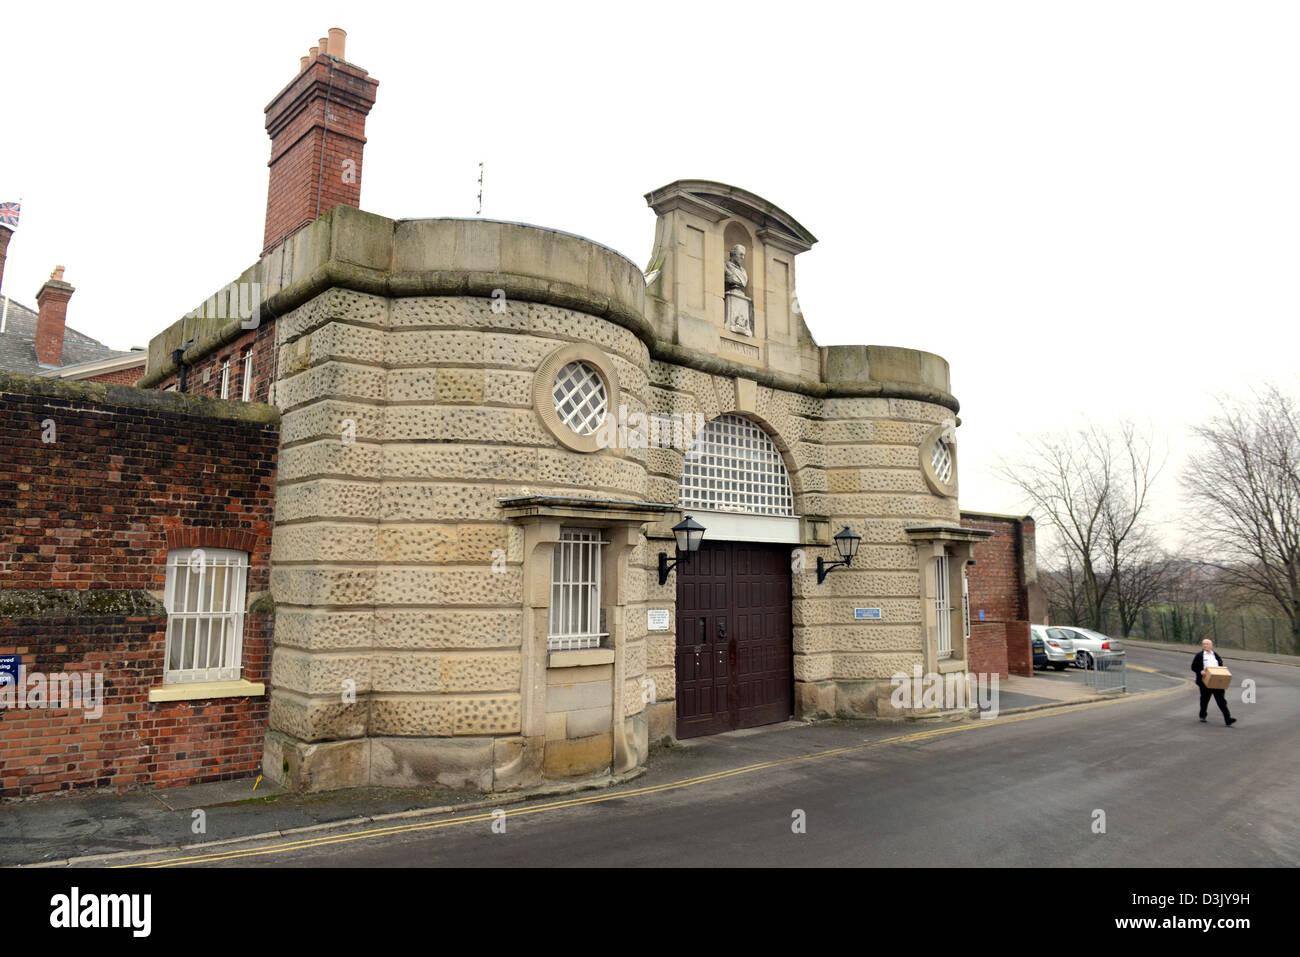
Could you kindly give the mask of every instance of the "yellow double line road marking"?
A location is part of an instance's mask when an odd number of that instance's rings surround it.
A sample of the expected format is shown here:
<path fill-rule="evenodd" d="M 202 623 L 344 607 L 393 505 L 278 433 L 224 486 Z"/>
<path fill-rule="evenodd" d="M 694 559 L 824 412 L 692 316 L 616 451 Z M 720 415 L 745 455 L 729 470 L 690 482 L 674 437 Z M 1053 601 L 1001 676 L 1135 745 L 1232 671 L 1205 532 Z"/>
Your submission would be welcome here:
<path fill-rule="evenodd" d="M 1149 700 L 1185 690 L 1181 686 L 1157 692 L 1144 693 L 1138 698 L 1090 702 L 989 720 L 980 720 L 896 736 L 878 741 L 808 753 L 720 771 L 667 783 L 569 798 L 531 806 L 504 807 L 424 823 L 395 825 L 336 835 L 301 839 L 254 850 L 232 851 L 217 851 L 185 857 L 118 865 L 117 868 L 164 867 L 216 862 L 281 853 L 355 841 L 444 828 L 464 824 L 494 821 L 499 811 L 507 817 L 517 817 L 635 797 L 641 797 L 708 784 L 734 777 L 829 757 L 865 752 L 889 746 L 923 741 L 983 727 L 993 727 L 1109 705 L 1124 701 Z"/>

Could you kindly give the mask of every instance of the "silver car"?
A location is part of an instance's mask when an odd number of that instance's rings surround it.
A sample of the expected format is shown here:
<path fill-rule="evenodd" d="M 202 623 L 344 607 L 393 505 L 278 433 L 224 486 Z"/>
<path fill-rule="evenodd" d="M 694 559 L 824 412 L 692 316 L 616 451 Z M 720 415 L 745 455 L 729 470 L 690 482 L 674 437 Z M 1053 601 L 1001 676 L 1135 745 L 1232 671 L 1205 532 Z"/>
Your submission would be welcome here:
<path fill-rule="evenodd" d="M 1062 671 L 1074 661 L 1075 655 L 1074 643 L 1071 637 L 1058 629 L 1040 625 L 1031 625 L 1031 638 L 1035 657 L 1042 655 L 1046 665 L 1058 671 Z"/>
<path fill-rule="evenodd" d="M 1076 652 L 1074 664 L 1083 669 L 1091 668 L 1097 658 L 1124 651 L 1122 642 L 1092 630 L 1073 626 L 1065 627 L 1059 626 L 1055 629 L 1063 632 L 1073 639 L 1073 646 Z"/>

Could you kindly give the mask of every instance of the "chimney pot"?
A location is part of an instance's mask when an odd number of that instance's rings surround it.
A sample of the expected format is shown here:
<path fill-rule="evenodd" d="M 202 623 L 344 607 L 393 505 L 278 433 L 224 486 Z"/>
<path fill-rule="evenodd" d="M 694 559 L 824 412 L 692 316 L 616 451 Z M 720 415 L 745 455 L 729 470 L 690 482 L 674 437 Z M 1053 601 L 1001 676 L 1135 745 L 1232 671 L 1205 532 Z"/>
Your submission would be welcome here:
<path fill-rule="evenodd" d="M 345 59 L 344 53 L 346 32 L 341 28 L 334 27 L 328 30 L 328 35 L 329 47 L 331 55 L 336 57 L 341 60 Z"/>
<path fill-rule="evenodd" d="M 311 57 L 305 55 L 300 58 L 300 73 L 305 70 L 306 70 L 311 61 Z"/>
<path fill-rule="evenodd" d="M 318 40 L 320 53 L 324 55 L 330 55 L 329 42 L 329 37 L 323 37 Z"/>
<path fill-rule="evenodd" d="M 314 46 L 310 48 L 309 53 L 310 58 L 313 60 L 319 55 L 320 51 L 319 46 Z"/>
<path fill-rule="evenodd" d="M 62 282 L 65 270 L 65 266 L 59 265 L 51 272 L 50 279 Z"/>

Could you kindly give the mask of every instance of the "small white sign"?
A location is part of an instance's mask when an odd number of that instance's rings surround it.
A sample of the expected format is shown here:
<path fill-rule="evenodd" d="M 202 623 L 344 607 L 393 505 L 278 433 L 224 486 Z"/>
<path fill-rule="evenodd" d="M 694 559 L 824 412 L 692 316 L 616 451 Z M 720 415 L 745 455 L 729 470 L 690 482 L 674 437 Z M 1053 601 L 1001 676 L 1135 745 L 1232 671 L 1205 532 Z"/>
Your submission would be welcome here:
<path fill-rule="evenodd" d="M 670 611 L 666 609 L 647 609 L 647 626 L 649 631 L 667 631 L 670 627 Z"/>

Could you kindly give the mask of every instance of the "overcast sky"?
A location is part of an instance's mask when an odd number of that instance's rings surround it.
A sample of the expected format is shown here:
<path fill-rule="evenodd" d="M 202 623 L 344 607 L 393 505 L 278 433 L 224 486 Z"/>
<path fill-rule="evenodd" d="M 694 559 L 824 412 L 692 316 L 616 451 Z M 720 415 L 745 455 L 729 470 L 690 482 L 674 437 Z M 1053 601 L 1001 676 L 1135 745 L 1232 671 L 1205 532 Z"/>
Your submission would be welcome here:
<path fill-rule="evenodd" d="M 23 199 L 23 220 L 10 246 L 3 291 L 28 306 L 56 263 L 76 287 L 68 324 L 119 349 L 142 344 L 256 260 L 263 239 L 269 148 L 262 109 L 297 74 L 299 57 L 334 25 L 347 30 L 347 57 L 381 82 L 368 124 L 361 207 L 389 217 L 474 216 L 479 161 L 486 163 L 483 217 L 532 223 L 586 235 L 646 266 L 655 223 L 642 195 L 679 178 L 705 178 L 742 186 L 781 206 L 820 239 L 797 263 L 798 299 L 817 342 L 901 345 L 936 352 L 949 360 L 964 427 L 960 430 L 962 508 L 1020 513 L 1026 504 L 989 470 L 1026 435 L 1091 418 L 1149 420 L 1173 447 L 1162 516 L 1171 516 L 1189 425 L 1210 411 L 1212 392 L 1242 393 L 1263 377 L 1295 389 L 1300 247 L 1300 9 L 1288 3 L 672 3 L 478 3 L 439 3 L 7 4 L 0 18 L 8 70 L 0 201 Z"/>

